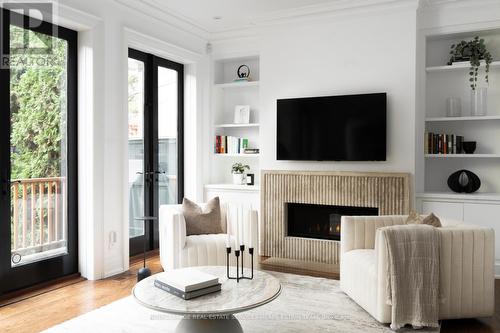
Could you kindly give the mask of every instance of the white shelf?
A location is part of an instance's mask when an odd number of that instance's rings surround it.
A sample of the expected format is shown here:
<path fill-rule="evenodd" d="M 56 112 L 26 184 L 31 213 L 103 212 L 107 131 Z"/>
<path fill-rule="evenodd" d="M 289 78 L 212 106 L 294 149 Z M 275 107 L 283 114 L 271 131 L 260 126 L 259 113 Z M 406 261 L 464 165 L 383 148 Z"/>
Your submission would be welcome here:
<path fill-rule="evenodd" d="M 454 117 L 430 117 L 425 119 L 426 122 L 438 122 L 459 121 L 481 121 L 496 120 L 500 120 L 500 115 L 496 115 L 492 116 L 474 116 Z"/>
<path fill-rule="evenodd" d="M 244 191 L 259 191 L 261 186 L 257 185 L 244 185 L 224 184 L 206 184 L 205 187 L 207 189 L 229 190 Z"/>
<path fill-rule="evenodd" d="M 214 153 L 215 156 L 226 157 L 242 157 L 255 158 L 260 156 L 260 154 L 228 154 Z"/>
<path fill-rule="evenodd" d="M 500 193 L 483 193 L 479 192 L 471 193 L 466 193 L 444 192 L 425 192 L 423 193 L 417 193 L 416 196 L 417 198 L 438 199 L 448 199 L 459 200 L 496 201 L 500 201 Z"/>
<path fill-rule="evenodd" d="M 500 158 L 500 154 L 425 154 L 426 159 L 427 158 Z"/>
<path fill-rule="evenodd" d="M 259 81 L 241 81 L 239 82 L 231 82 L 227 83 L 215 84 L 214 86 L 218 88 L 224 88 L 222 89 L 229 88 L 237 88 L 254 87 L 259 86 Z"/>
<path fill-rule="evenodd" d="M 258 123 L 250 123 L 248 124 L 216 124 L 215 127 L 218 128 L 241 128 L 254 127 L 258 127 L 261 125 Z"/>
<path fill-rule="evenodd" d="M 436 66 L 427 67 L 425 72 L 439 72 L 458 71 L 464 71 L 469 69 L 470 67 L 470 63 L 466 62 L 454 65 Z M 500 61 L 494 61 L 490 63 L 490 69 L 500 68 Z M 485 63 L 481 64 L 480 68 L 485 68 Z"/>

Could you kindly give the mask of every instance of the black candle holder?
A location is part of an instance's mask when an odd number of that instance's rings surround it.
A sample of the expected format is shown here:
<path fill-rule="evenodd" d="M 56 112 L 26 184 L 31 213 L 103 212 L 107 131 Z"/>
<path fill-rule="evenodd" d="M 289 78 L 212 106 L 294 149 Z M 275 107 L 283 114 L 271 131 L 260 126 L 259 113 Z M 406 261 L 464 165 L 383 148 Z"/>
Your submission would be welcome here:
<path fill-rule="evenodd" d="M 227 276 L 228 279 L 236 279 L 238 283 L 240 279 L 247 279 L 252 280 L 254 275 L 253 272 L 253 260 L 254 248 L 249 246 L 248 251 L 251 256 L 251 275 L 252 276 L 248 277 L 244 275 L 244 257 L 245 245 L 240 245 L 239 250 L 235 250 L 234 252 L 236 259 L 236 277 L 230 275 L 230 262 L 229 257 L 232 251 L 231 247 L 226 247 L 227 258 L 226 260 Z M 241 276 L 240 273 L 240 254 L 241 256 Z"/>

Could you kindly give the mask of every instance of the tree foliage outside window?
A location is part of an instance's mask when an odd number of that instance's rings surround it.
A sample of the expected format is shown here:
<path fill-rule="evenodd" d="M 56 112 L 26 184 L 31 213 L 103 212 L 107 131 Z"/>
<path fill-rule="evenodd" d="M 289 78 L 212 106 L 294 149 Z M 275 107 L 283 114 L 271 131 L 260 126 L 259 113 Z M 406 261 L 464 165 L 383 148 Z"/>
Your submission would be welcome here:
<path fill-rule="evenodd" d="M 10 85 L 11 95 L 11 179 L 47 178 L 61 176 L 61 153 L 63 149 L 66 124 L 66 66 L 67 42 L 61 39 L 29 31 L 29 40 L 42 40 L 46 38 L 52 38 L 53 53 L 47 54 L 30 54 L 29 49 L 24 53 L 11 53 L 11 81 Z M 22 45 L 24 29 L 11 25 L 11 45 Z"/>

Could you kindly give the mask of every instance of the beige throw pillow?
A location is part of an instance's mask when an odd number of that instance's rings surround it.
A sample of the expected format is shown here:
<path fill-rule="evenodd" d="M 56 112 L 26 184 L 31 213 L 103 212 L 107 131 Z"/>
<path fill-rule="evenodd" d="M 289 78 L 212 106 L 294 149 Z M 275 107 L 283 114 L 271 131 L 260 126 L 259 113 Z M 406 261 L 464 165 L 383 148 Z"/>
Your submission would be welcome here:
<path fill-rule="evenodd" d="M 423 218 L 415 211 L 411 211 L 406 221 L 406 224 L 423 224 Z"/>
<path fill-rule="evenodd" d="M 442 227 L 441 223 L 438 217 L 436 216 L 432 213 L 427 216 L 427 217 L 423 218 L 415 211 L 411 211 L 406 221 L 406 224 L 423 224 L 430 225 L 436 227 Z"/>
<path fill-rule="evenodd" d="M 215 197 L 208 202 L 204 211 L 202 209 L 199 205 L 186 198 L 183 199 L 182 208 L 183 213 L 186 223 L 186 235 L 214 234 L 223 233 L 221 225 L 221 215 L 219 198 Z"/>
<path fill-rule="evenodd" d="M 432 213 L 430 214 L 424 218 L 423 223 L 429 225 L 436 227 L 442 227 L 442 225 L 439 218 Z"/>

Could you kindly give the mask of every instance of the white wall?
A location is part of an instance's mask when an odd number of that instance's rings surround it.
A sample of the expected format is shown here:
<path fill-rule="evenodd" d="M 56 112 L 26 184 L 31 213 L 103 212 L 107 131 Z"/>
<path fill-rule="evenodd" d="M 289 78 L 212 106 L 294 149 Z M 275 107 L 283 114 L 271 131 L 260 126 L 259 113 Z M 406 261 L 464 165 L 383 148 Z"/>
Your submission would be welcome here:
<path fill-rule="evenodd" d="M 345 20 L 279 27 L 264 34 L 261 40 L 261 149 L 261 169 L 312 170 L 389 171 L 407 172 L 414 173 L 413 153 L 415 145 L 413 134 L 415 126 L 413 116 L 415 111 L 414 98 L 415 72 L 415 28 L 416 13 L 413 9 L 386 14 L 363 17 L 355 17 Z M 282 98 L 363 93 L 388 92 L 388 129 L 387 162 L 292 162 L 276 160 L 276 100 Z"/>
<path fill-rule="evenodd" d="M 201 133 L 203 109 L 207 104 L 208 65 L 205 53 L 206 39 L 198 34 L 174 27 L 148 13 L 139 11 L 115 1 L 85 0 L 87 1 L 67 0 L 57 8 L 58 16 L 56 23 L 79 31 L 80 58 L 79 73 L 79 260 L 82 275 L 90 279 L 96 279 L 116 274 L 128 269 L 128 144 L 127 83 L 127 51 L 129 46 L 186 64 L 186 101 L 185 116 L 189 123 L 185 132 L 186 151 L 195 153 L 186 154 L 186 165 L 197 165 L 202 155 Z M 202 173 L 192 166 L 185 169 L 187 195 L 202 200 Z"/>

